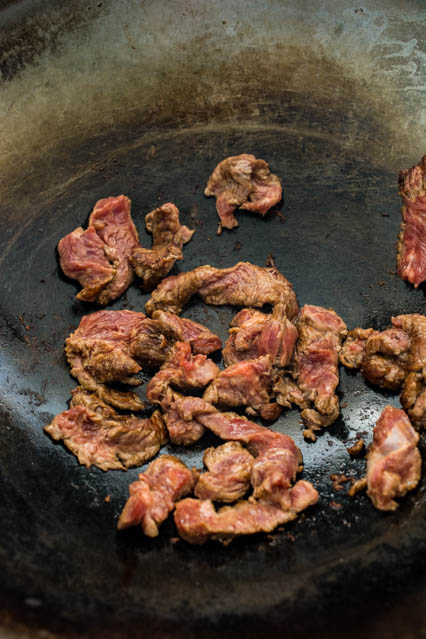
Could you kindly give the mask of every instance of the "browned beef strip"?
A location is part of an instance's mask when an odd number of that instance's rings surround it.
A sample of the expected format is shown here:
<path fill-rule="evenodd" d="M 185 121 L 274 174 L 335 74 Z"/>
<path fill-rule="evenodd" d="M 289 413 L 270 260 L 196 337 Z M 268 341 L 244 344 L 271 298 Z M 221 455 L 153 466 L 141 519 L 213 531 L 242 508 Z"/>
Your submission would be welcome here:
<path fill-rule="evenodd" d="M 318 493 L 309 482 L 299 481 L 292 487 L 296 474 L 301 467 L 302 458 L 300 451 L 289 436 L 269 430 L 233 413 L 221 413 L 201 398 L 185 398 L 175 402 L 175 407 L 184 419 L 198 421 L 211 430 L 222 439 L 241 442 L 247 445 L 250 451 L 256 458 L 252 466 L 251 479 L 253 490 L 253 496 L 231 508 L 226 507 L 216 512 L 211 500 L 200 500 L 186 499 L 176 505 L 175 520 L 179 534 L 190 543 L 203 543 L 209 539 L 217 539 L 227 544 L 237 535 L 271 530 L 280 524 L 295 518 L 299 511 L 318 501 Z"/>
<path fill-rule="evenodd" d="M 203 354 L 207 355 L 221 348 L 222 344 L 220 338 L 206 327 L 201 324 L 166 311 L 159 310 L 152 313 L 152 318 L 160 324 L 162 332 L 166 336 L 172 341 L 189 342 L 194 354 Z"/>
<path fill-rule="evenodd" d="M 100 400 L 97 396 L 78 387 L 73 391 L 70 409 L 56 416 L 45 430 L 53 439 L 64 442 L 67 448 L 77 456 L 79 463 L 88 467 L 94 465 L 103 470 L 118 469 L 124 470 L 132 466 L 138 466 L 153 457 L 167 440 L 166 432 L 160 412 L 156 411 L 149 419 L 141 419 L 131 415 L 120 415 L 113 409 Z"/>
<path fill-rule="evenodd" d="M 426 316 L 419 314 L 411 314 L 407 315 L 402 315 L 392 318 L 392 325 L 403 330 L 409 335 L 410 345 L 407 375 L 404 382 L 400 399 L 402 406 L 407 413 L 411 421 L 416 428 L 426 428 Z"/>
<path fill-rule="evenodd" d="M 206 196 L 215 196 L 217 212 L 220 218 L 219 231 L 220 234 L 222 226 L 230 230 L 238 225 L 234 212 L 237 208 L 259 212 L 263 217 L 270 208 L 279 202 L 282 197 L 282 188 L 279 178 L 275 175 L 270 173 L 269 166 L 264 160 L 256 159 L 254 155 L 242 154 L 238 156 L 228 157 L 217 165 L 209 179 L 207 186 L 204 192 Z"/>
<path fill-rule="evenodd" d="M 371 328 L 367 329 L 356 328 L 348 332 L 347 336 L 342 346 L 339 356 L 339 360 L 345 367 L 353 369 L 360 368 L 365 355 L 365 351 L 366 343 L 369 337 L 378 333 L 378 332 Z"/>
<path fill-rule="evenodd" d="M 263 419 L 274 420 L 279 416 L 281 409 L 279 405 L 271 402 L 271 392 L 273 380 L 273 369 L 270 355 L 265 355 L 255 359 L 239 362 L 218 373 L 206 390 L 203 397 L 207 401 L 217 406 L 228 407 L 247 406 L 249 414 L 259 414 Z"/>
<path fill-rule="evenodd" d="M 131 526 L 141 525 L 145 535 L 152 537 L 158 536 L 158 527 L 167 517 L 174 507 L 174 503 L 190 492 L 193 488 L 194 480 L 192 473 L 180 460 L 175 457 L 167 455 L 162 455 L 151 463 L 145 472 L 139 474 L 139 478 L 129 486 L 129 497 L 118 520 L 118 529 L 124 529 Z"/>
<path fill-rule="evenodd" d="M 315 432 L 332 423 L 336 420 L 340 412 L 338 399 L 335 391 L 339 382 L 338 367 L 338 355 L 341 348 L 342 340 L 347 333 L 345 323 L 333 310 L 311 305 L 305 305 L 301 310 L 297 324 L 298 336 L 293 372 L 293 376 L 301 393 L 305 400 L 312 403 L 312 407 L 303 408 L 301 415 L 306 427 L 303 435 L 309 439 L 316 440 Z M 279 383 L 276 389 L 278 396 L 277 400 L 285 405 L 293 398 L 301 406 L 301 399 L 297 393 L 293 392 L 290 385 L 286 394 L 286 383 L 280 387 Z"/>
<path fill-rule="evenodd" d="M 78 280 L 83 289 L 76 296 L 78 300 L 91 302 L 96 301 L 98 296 L 115 277 L 117 260 L 111 255 L 108 248 L 98 235 L 92 226 L 85 230 L 79 227 L 59 241 L 58 246 L 61 267 L 65 275 L 72 279 Z"/>
<path fill-rule="evenodd" d="M 103 310 L 83 317 L 78 327 L 66 340 L 65 352 L 71 368 L 71 374 L 76 377 L 81 385 L 88 390 L 96 393 L 106 402 L 121 409 L 136 410 L 141 410 L 144 406 L 143 402 L 133 393 L 119 391 L 108 388 L 105 384 L 117 381 L 129 384 L 140 384 L 139 380 L 134 376 L 142 369 L 133 357 L 132 350 L 132 332 L 141 328 L 145 318 L 144 314 L 126 310 L 120 311 L 109 311 Z"/>
<path fill-rule="evenodd" d="M 367 471 L 366 480 L 359 481 L 354 487 L 353 493 L 360 487 L 367 486 L 367 493 L 376 508 L 385 511 L 393 511 L 399 506 L 394 497 L 401 497 L 417 486 L 421 475 L 421 457 L 417 446 L 419 439 L 418 433 L 413 429 L 405 412 L 392 406 L 386 406 L 373 429 L 373 442 L 367 455 Z"/>
<path fill-rule="evenodd" d="M 211 447 L 206 450 L 203 457 L 203 461 L 208 470 L 200 475 L 195 485 L 194 494 L 200 499 L 208 499 L 228 503 L 236 501 L 246 494 L 250 486 L 251 472 L 254 458 L 239 442 L 231 441 L 215 448 Z"/>
<path fill-rule="evenodd" d="M 131 259 L 136 273 L 143 281 L 144 289 L 150 291 L 169 273 L 176 260 L 183 259 L 182 246 L 190 240 L 194 232 L 179 223 L 179 211 L 173 203 L 166 203 L 145 216 L 146 229 L 153 235 L 152 249 L 137 247 L 132 251 Z"/>
<path fill-rule="evenodd" d="M 417 165 L 407 170 L 401 171 L 399 175 L 399 193 L 403 201 L 401 227 L 398 239 L 397 256 L 397 271 L 399 276 L 413 284 L 416 288 L 426 280 L 426 154 Z"/>
<path fill-rule="evenodd" d="M 119 297 L 129 286 L 133 278 L 133 268 L 130 261 L 130 256 L 133 249 L 139 246 L 138 234 L 132 220 L 130 212 L 130 200 L 123 195 L 116 197 L 110 197 L 97 202 L 89 218 L 89 226 L 85 232 L 80 227 L 60 240 L 58 247 L 62 269 L 67 276 L 78 280 L 84 288 L 76 297 L 85 301 L 95 302 L 104 305 Z"/>
<path fill-rule="evenodd" d="M 199 440 L 204 432 L 204 427 L 196 421 L 186 421 L 175 411 L 174 402 L 182 397 L 175 389 L 187 391 L 205 388 L 220 371 L 214 362 L 199 354 L 194 357 L 191 353 L 191 348 L 189 342 L 183 343 L 177 342 L 173 347 L 166 362 L 161 369 L 150 381 L 147 388 L 147 398 L 153 403 L 160 405 L 165 414 L 164 418 L 172 444 L 190 445 Z"/>
<path fill-rule="evenodd" d="M 152 314 L 155 310 L 165 310 L 179 314 L 184 306 L 196 292 L 207 304 L 217 305 L 232 304 L 242 306 L 251 306 L 260 307 L 266 304 L 283 304 L 285 313 L 291 320 L 297 314 L 298 308 L 296 297 L 291 284 L 274 266 L 260 267 L 247 262 L 241 262 L 232 267 L 224 269 L 218 269 L 207 265 L 199 267 L 191 271 L 166 278 L 153 292 L 145 307 L 148 314 Z"/>
<path fill-rule="evenodd" d="M 265 355 L 270 355 L 274 366 L 281 368 L 286 367 L 292 358 L 297 337 L 297 329 L 286 317 L 284 305 L 278 303 L 274 308 L 272 314 L 268 315 L 254 309 L 244 309 L 235 316 L 231 323 L 230 336 L 223 350 L 223 357 L 226 365 L 229 366 L 243 360 L 252 359 Z"/>

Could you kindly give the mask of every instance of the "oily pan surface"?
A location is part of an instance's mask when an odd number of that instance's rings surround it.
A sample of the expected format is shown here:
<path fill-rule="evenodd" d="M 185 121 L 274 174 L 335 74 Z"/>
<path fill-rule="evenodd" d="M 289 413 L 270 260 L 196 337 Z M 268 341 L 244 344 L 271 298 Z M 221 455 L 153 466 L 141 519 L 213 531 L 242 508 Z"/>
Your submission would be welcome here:
<path fill-rule="evenodd" d="M 405 581 L 424 588 L 417 568 L 425 554 L 425 509 L 424 480 L 392 516 L 377 512 L 364 495 L 353 500 L 333 489 L 330 473 L 363 474 L 364 461 L 351 459 L 346 450 L 360 433 L 369 443 L 375 421 L 386 403 L 398 404 L 397 397 L 369 388 L 360 377 L 341 370 L 342 416 L 311 445 L 303 440 L 298 410 L 284 412 L 272 428 L 289 433 L 303 452 L 305 467 L 302 477 L 313 483 L 320 493 L 320 501 L 297 521 L 272 535 L 235 540 L 228 549 L 212 542 L 198 549 L 170 539 L 176 535 L 171 519 L 162 526 L 159 539 L 145 539 L 138 529 L 116 533 L 116 520 L 127 496 L 127 488 L 140 469 L 111 473 L 80 467 L 73 455 L 44 435 L 42 427 L 64 408 L 74 385 L 63 355 L 63 341 L 84 314 L 97 308 L 74 300 L 78 287 L 61 275 L 55 250 L 58 239 L 85 221 L 96 199 L 124 191 L 132 200 L 132 214 L 145 246 L 151 242 L 144 230 L 144 214 L 166 201 L 173 200 L 180 209 L 182 222 L 197 230 L 174 273 L 207 263 L 222 268 L 244 259 L 263 266 L 270 252 L 278 267 L 293 284 L 300 304 L 311 303 L 334 308 L 350 328 L 360 325 L 384 329 L 394 314 L 422 311 L 424 295 L 395 276 L 395 239 L 400 222 L 395 175 L 340 150 L 332 141 L 310 137 L 301 145 L 278 130 L 237 128 L 185 135 L 163 134 L 131 149 L 113 149 L 102 171 L 97 167 L 50 201 L 24 231 L 4 259 L 1 324 L 4 366 L 1 373 L 2 409 L 5 425 L 1 454 L 2 492 L 0 498 L 1 516 L 10 523 L 3 531 L 1 558 L 6 573 L 7 595 L 82 628 L 86 623 L 131 624 L 143 618 L 162 627 L 184 617 L 194 623 L 227 619 L 236 624 L 268 614 L 270 624 L 292 623 L 308 606 L 313 614 L 301 627 L 318 624 L 329 609 L 330 596 L 342 611 L 377 600 L 376 585 L 380 583 L 381 597 L 394 598 Z M 214 202 L 201 194 L 207 177 L 220 158 L 246 151 L 267 159 L 275 173 L 283 178 L 284 206 L 262 219 L 256 214 L 238 214 L 240 228 L 218 237 Z M 235 308 L 210 307 L 193 300 L 183 314 L 210 327 L 224 339 Z M 209 434 L 188 450 L 168 445 L 160 452 L 177 454 L 186 464 L 200 466 L 203 449 L 219 441 Z M 147 297 L 134 285 L 111 308 L 142 310 Z"/>

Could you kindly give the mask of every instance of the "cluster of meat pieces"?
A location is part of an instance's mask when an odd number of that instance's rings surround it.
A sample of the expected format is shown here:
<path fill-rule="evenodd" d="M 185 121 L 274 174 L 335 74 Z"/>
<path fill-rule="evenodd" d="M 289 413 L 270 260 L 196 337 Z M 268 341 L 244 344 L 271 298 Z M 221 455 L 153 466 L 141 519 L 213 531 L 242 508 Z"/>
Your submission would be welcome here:
<path fill-rule="evenodd" d="M 417 288 L 420 284 L 426 280 L 426 156 L 424 156 L 418 164 L 411 168 L 400 172 L 399 177 L 399 193 L 402 199 L 402 220 L 397 249 L 397 268 L 398 274 L 401 278 L 410 282 Z"/>
<path fill-rule="evenodd" d="M 347 339 L 340 353 L 340 360 L 343 365 L 349 368 L 360 369 L 364 378 L 370 383 L 378 387 L 394 391 L 402 390 L 400 397 L 401 404 L 416 428 L 426 428 L 426 316 L 418 314 L 409 314 L 392 317 L 392 328 L 380 332 L 371 328 L 365 329 L 357 328 L 349 332 Z"/>
<path fill-rule="evenodd" d="M 145 290 L 150 290 L 156 286 L 160 280 L 168 274 L 176 260 L 182 259 L 182 246 L 191 239 L 193 232 L 179 223 L 179 212 L 175 205 L 168 203 L 148 214 L 145 219 L 147 230 L 153 234 L 153 244 L 151 249 L 145 249 L 140 246 L 139 237 L 130 212 L 131 202 L 127 197 L 121 195 L 99 200 L 90 215 L 87 230 L 79 227 L 60 240 L 58 247 L 61 267 L 65 275 L 80 282 L 82 289 L 77 295 L 77 299 L 87 302 L 96 302 L 102 305 L 108 304 L 124 293 L 133 280 L 135 272 L 143 281 Z"/>

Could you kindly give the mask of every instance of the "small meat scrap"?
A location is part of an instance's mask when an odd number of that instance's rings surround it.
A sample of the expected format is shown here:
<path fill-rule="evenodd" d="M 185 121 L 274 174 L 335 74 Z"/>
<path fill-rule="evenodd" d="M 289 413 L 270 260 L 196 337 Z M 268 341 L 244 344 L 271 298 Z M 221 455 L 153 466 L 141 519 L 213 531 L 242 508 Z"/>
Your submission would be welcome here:
<path fill-rule="evenodd" d="M 175 402 L 183 396 L 178 391 L 191 391 L 205 388 L 219 372 L 217 365 L 203 354 L 192 355 L 190 344 L 177 342 L 173 347 L 168 359 L 161 369 L 150 381 L 147 387 L 147 399 L 153 403 L 160 405 L 165 414 L 164 418 L 172 444 L 190 445 L 199 440 L 204 433 L 204 427 L 198 422 L 181 415 L 175 410 Z"/>
<path fill-rule="evenodd" d="M 150 537 L 158 537 L 160 524 L 165 520 L 173 509 L 175 502 L 191 492 L 194 484 L 193 474 L 180 460 L 173 456 L 167 455 L 162 455 L 151 463 L 145 472 L 139 474 L 139 478 L 129 486 L 129 497 L 120 515 L 117 526 L 121 530 L 132 526 L 141 525 L 144 534 Z"/>
<path fill-rule="evenodd" d="M 207 355 L 220 349 L 222 345 L 220 338 L 206 327 L 201 324 L 166 311 L 157 310 L 152 315 L 153 320 L 160 322 L 162 333 L 172 341 L 189 342 L 194 354 L 202 354 Z"/>
<path fill-rule="evenodd" d="M 118 408 L 125 410 L 141 410 L 144 406 L 136 394 L 109 388 L 106 384 L 113 382 L 121 382 L 132 385 L 141 383 L 135 375 L 140 372 L 141 367 L 133 357 L 132 350 L 132 333 L 139 330 L 143 324 L 145 318 L 144 314 L 126 310 L 118 311 L 109 311 L 103 310 L 83 317 L 78 327 L 66 340 L 65 353 L 73 375 L 86 390 L 97 393 L 102 400 Z"/>
<path fill-rule="evenodd" d="M 112 408 L 100 400 L 97 396 L 77 387 L 73 392 L 69 410 L 57 415 L 45 430 L 55 441 L 63 441 L 66 447 L 77 456 L 79 463 L 88 467 L 94 465 L 102 470 L 119 469 L 124 470 L 132 466 L 138 466 L 152 458 L 167 441 L 167 436 L 162 417 L 158 410 L 150 418 L 141 419 L 131 415 L 120 415 Z"/>
<path fill-rule="evenodd" d="M 248 414 L 259 414 L 263 419 L 274 420 L 280 415 L 281 407 L 276 403 L 271 401 L 271 393 L 273 381 L 273 370 L 271 358 L 268 354 L 256 359 L 246 360 L 232 365 L 217 374 L 206 390 L 203 396 L 206 401 L 222 407 L 230 407 L 247 406 Z"/>
<path fill-rule="evenodd" d="M 230 335 L 223 350 L 223 356 L 226 367 L 244 360 L 251 359 L 270 354 L 274 366 L 280 368 L 286 367 L 292 358 L 298 333 L 296 327 L 287 319 L 284 304 L 277 304 L 274 308 L 272 314 L 266 314 L 254 309 L 244 309 L 235 316 L 231 323 Z"/>
<path fill-rule="evenodd" d="M 169 276 L 154 290 L 145 307 L 147 313 L 151 315 L 155 310 L 163 310 L 179 314 L 193 295 L 198 294 L 207 304 L 218 305 L 230 304 L 246 307 L 261 307 L 265 304 L 283 304 L 285 313 L 290 320 L 297 316 L 298 308 L 296 296 L 290 283 L 272 264 L 266 267 L 262 267 L 246 262 L 239 262 L 233 267 L 220 269 L 207 265 L 198 267 L 192 271 L 181 273 L 176 276 Z"/>
<path fill-rule="evenodd" d="M 131 252 L 140 245 L 138 235 L 131 217 L 130 209 L 131 203 L 127 197 L 121 195 L 117 197 L 110 197 L 97 202 L 89 218 L 89 224 L 86 232 L 80 227 L 60 240 L 58 245 L 61 267 L 66 276 L 79 281 L 83 288 L 77 296 L 79 300 L 98 303 L 104 305 L 119 297 L 128 287 L 133 279 L 133 269 L 130 259 Z"/>
<path fill-rule="evenodd" d="M 380 510 L 395 510 L 399 504 L 393 499 L 403 496 L 418 485 L 421 474 L 421 457 L 417 446 L 419 439 L 418 433 L 413 429 L 407 416 L 404 411 L 391 406 L 386 406 L 376 424 L 373 431 L 373 443 L 367 457 L 367 493 L 376 508 Z"/>
<path fill-rule="evenodd" d="M 426 280 L 426 154 L 415 167 L 399 172 L 399 193 L 402 199 L 402 219 L 397 248 L 397 273 L 401 278 L 410 282 L 416 288 Z"/>
<path fill-rule="evenodd" d="M 359 438 L 351 447 L 347 448 L 348 453 L 353 457 L 359 456 L 360 455 L 364 452 L 365 446 L 363 439 Z"/>
<path fill-rule="evenodd" d="M 300 480 L 292 487 L 297 472 L 301 469 L 302 457 L 299 449 L 288 435 L 276 432 L 252 422 L 233 413 L 221 413 L 203 399 L 187 397 L 175 402 L 175 409 L 187 419 L 196 420 L 224 440 L 241 442 L 246 445 L 255 458 L 252 467 L 250 479 L 254 494 L 246 501 L 238 502 L 236 506 L 224 508 L 216 512 L 211 500 L 186 499 L 178 503 L 175 512 L 175 521 L 180 535 L 191 543 L 201 544 L 210 539 L 216 539 L 228 544 L 235 536 L 260 532 L 269 532 L 279 525 L 296 518 L 297 514 L 306 507 L 317 502 L 319 495 L 309 482 Z"/>
<path fill-rule="evenodd" d="M 402 392 L 400 397 L 401 403 L 416 428 L 426 427 L 426 316 L 419 314 L 408 314 L 391 318 L 393 327 L 380 332 L 369 329 L 355 329 L 348 334 L 349 339 L 358 332 L 365 334 L 365 339 L 356 360 L 351 367 L 359 367 L 364 377 L 368 382 L 385 389 L 397 391 L 402 388 Z M 347 353 L 351 348 L 351 342 L 347 348 L 345 341 L 342 351 Z M 342 364 L 347 365 L 348 358 L 345 354 L 341 359 Z"/>
<path fill-rule="evenodd" d="M 196 483 L 194 491 L 195 496 L 201 499 L 230 503 L 242 498 L 249 491 L 251 472 L 254 458 L 239 442 L 231 441 L 215 448 L 211 447 L 206 450 L 203 457 L 203 461 L 208 470 L 200 475 Z"/>
<path fill-rule="evenodd" d="M 333 488 L 336 492 L 340 492 L 344 490 L 344 485 L 349 482 L 352 484 L 354 483 L 354 478 L 350 477 L 345 476 L 347 475 L 334 473 L 330 475 L 330 478 L 333 484 Z"/>
<path fill-rule="evenodd" d="M 204 194 L 216 197 L 216 207 L 220 222 L 218 234 L 222 228 L 232 229 L 238 226 L 234 213 L 237 208 L 256 212 L 264 216 L 270 208 L 277 204 L 282 199 L 282 188 L 279 178 L 270 172 L 269 165 L 265 161 L 250 154 L 241 154 L 241 155 L 229 157 L 218 164 L 209 179 Z"/>
<path fill-rule="evenodd" d="M 136 273 L 143 281 L 144 289 L 150 292 L 170 271 L 176 261 L 183 259 L 182 246 L 191 239 L 194 232 L 187 227 L 180 224 L 178 207 L 171 203 L 167 203 L 146 215 L 145 222 L 148 232 L 152 233 L 153 240 L 151 249 L 139 247 L 134 248 L 131 255 L 132 263 Z"/>
<path fill-rule="evenodd" d="M 294 383 L 284 381 L 278 382 L 275 388 L 278 402 L 287 407 L 292 400 L 302 408 L 301 416 L 306 427 L 304 434 L 305 438 L 315 441 L 316 437 L 314 432 L 335 422 L 340 412 L 338 398 L 335 392 L 339 382 L 338 365 L 338 357 L 343 339 L 347 332 L 345 323 L 333 310 L 311 305 L 305 305 L 301 310 L 296 326 L 299 334 L 292 374 L 300 394 L 294 387 Z"/>

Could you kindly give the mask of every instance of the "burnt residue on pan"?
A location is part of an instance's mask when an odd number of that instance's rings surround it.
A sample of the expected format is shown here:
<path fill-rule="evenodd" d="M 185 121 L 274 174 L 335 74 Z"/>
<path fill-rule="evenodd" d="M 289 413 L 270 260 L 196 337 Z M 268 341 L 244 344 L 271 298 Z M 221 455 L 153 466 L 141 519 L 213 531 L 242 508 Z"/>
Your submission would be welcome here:
<path fill-rule="evenodd" d="M 424 312 L 424 287 L 415 290 L 395 276 L 395 243 L 400 220 L 396 183 L 397 171 L 416 162 L 423 153 L 419 109 L 421 23 L 416 2 L 371 1 L 361 8 L 339 0 L 327 11 L 314 2 L 232 2 L 228 3 L 158 2 L 70 2 L 64 10 L 54 2 L 6 3 L 3 66 L 0 173 L 2 185 L 0 268 L 0 418 L 2 430 L 0 453 L 0 516 L 3 522 L 0 558 L 4 579 L 0 590 L 1 624 L 12 626 L 20 615 L 22 632 L 42 627 L 60 636 L 119 636 L 148 629 L 153 637 L 227 636 L 225 632 L 250 636 L 282 634 L 283 627 L 292 635 L 374 637 L 390 627 L 404 637 L 425 622 L 420 595 L 426 586 L 420 570 L 426 554 L 424 481 L 391 516 L 376 512 L 364 495 L 352 500 L 332 486 L 331 473 L 360 477 L 366 461 L 349 456 L 347 448 L 359 435 L 369 444 L 373 425 L 386 403 L 399 404 L 396 396 L 368 387 L 359 375 L 341 371 L 342 417 L 312 444 L 304 442 L 298 411 L 285 412 L 274 427 L 295 437 L 305 459 L 304 477 L 316 484 L 322 500 L 296 522 L 271 535 L 237 540 L 226 549 L 214 543 L 198 549 L 177 541 L 172 521 L 165 524 L 157 540 L 144 539 L 138 530 L 116 533 L 116 521 L 138 469 L 126 473 L 81 469 L 73 456 L 42 433 L 42 426 L 64 408 L 74 385 L 63 355 L 63 341 L 84 314 L 97 308 L 75 301 L 76 285 L 61 275 L 56 254 L 57 239 L 85 222 L 96 199 L 125 192 L 132 200 L 132 214 L 145 246 L 152 244 L 144 229 L 144 214 L 168 200 L 177 203 L 182 222 L 197 230 L 175 272 L 208 263 L 222 268 L 244 259 L 263 265 L 269 253 L 297 291 L 299 302 L 333 307 L 351 328 L 360 325 L 382 329 L 400 312 Z M 265 217 L 239 213 L 240 228 L 218 237 L 214 201 L 203 198 L 204 183 L 220 159 L 244 152 L 264 158 L 283 182 L 284 202 Z M 183 314 L 206 324 L 225 338 L 235 309 L 208 307 L 194 299 Z M 200 466 L 203 448 L 218 441 L 211 434 L 188 450 L 164 447 L 192 465 Z M 111 308 L 142 310 L 147 297 L 134 285 Z"/>

